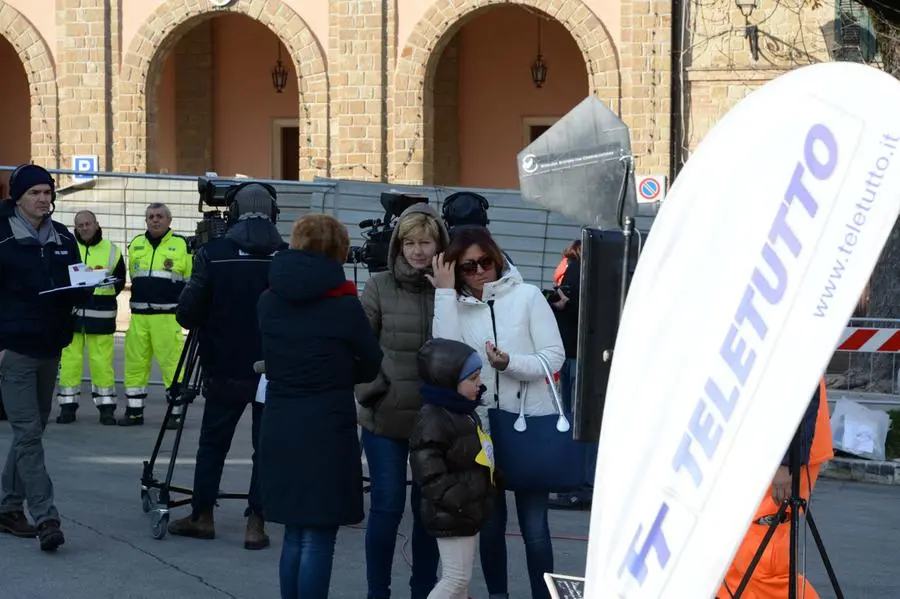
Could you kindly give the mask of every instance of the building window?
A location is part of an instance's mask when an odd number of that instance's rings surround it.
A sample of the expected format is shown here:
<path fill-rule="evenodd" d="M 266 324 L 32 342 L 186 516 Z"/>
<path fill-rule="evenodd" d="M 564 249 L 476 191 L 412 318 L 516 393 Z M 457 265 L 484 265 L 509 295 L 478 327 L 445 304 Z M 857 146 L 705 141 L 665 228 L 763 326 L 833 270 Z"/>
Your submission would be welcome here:
<path fill-rule="evenodd" d="M 835 0 L 834 36 L 835 47 L 832 53 L 835 60 L 868 63 L 877 58 L 877 44 L 869 9 L 857 0 Z"/>
<path fill-rule="evenodd" d="M 523 147 L 530 145 L 558 121 L 560 117 L 527 117 L 523 119 Z"/>

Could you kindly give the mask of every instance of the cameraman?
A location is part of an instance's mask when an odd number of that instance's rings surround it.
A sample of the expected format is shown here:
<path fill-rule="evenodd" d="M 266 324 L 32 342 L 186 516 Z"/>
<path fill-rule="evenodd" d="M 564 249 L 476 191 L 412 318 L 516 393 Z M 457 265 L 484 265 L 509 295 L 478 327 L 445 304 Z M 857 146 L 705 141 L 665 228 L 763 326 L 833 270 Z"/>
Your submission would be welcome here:
<path fill-rule="evenodd" d="M 199 349 L 204 389 L 205 403 L 196 462 L 191 515 L 172 522 L 168 528 L 170 534 L 212 540 L 215 536 L 213 513 L 224 465 L 235 431 L 248 403 L 252 403 L 252 426 L 253 466 L 250 483 L 245 542 L 245 549 L 262 549 L 270 544 L 265 532 L 258 478 L 257 448 L 263 405 L 253 402 L 260 376 L 253 371 L 253 363 L 263 359 L 256 307 L 259 297 L 268 286 L 269 268 L 273 254 L 286 247 L 273 221 L 277 213 L 274 191 L 261 184 L 247 183 L 238 188 L 230 208 L 229 229 L 224 237 L 210 241 L 196 252 L 191 279 L 181 294 L 176 314 L 177 323 L 188 329 L 199 329 Z"/>

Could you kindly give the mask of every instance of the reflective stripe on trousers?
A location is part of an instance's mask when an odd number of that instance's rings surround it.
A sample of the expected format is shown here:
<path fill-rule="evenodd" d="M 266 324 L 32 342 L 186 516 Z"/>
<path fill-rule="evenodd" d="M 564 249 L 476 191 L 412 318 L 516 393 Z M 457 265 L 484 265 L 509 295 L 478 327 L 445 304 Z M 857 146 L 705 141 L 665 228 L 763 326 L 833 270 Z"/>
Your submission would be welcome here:
<path fill-rule="evenodd" d="M 77 404 L 81 390 L 80 387 L 59 387 L 57 395 L 58 405 Z"/>
<path fill-rule="evenodd" d="M 98 407 L 108 405 L 115 406 L 117 402 L 116 399 L 116 391 L 114 387 L 99 387 L 95 385 L 92 385 L 92 392 L 94 404 Z"/>

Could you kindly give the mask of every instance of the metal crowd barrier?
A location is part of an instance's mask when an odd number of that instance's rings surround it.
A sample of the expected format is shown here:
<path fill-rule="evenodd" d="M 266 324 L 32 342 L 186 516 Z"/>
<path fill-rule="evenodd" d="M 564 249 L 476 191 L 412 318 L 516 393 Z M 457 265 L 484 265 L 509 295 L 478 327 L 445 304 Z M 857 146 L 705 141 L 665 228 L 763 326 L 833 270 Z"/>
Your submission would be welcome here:
<path fill-rule="evenodd" d="M 898 378 L 898 362 L 900 358 L 900 319 L 858 317 L 851 318 L 828 366 L 826 376 L 830 402 L 842 397 L 854 400 L 868 407 L 886 410 L 900 409 L 900 382 Z"/>

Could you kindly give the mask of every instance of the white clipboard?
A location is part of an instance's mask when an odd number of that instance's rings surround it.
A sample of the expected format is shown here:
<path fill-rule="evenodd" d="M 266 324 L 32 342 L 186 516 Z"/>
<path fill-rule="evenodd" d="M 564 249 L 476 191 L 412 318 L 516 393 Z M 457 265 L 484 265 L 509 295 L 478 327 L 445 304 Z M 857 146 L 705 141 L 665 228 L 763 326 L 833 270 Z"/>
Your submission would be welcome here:
<path fill-rule="evenodd" d="M 77 284 L 59 287 L 39 292 L 39 295 L 43 295 L 67 290 L 87 288 L 92 288 L 112 285 L 122 280 L 115 277 L 107 277 L 99 281 L 93 282 L 82 282 Z"/>

